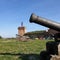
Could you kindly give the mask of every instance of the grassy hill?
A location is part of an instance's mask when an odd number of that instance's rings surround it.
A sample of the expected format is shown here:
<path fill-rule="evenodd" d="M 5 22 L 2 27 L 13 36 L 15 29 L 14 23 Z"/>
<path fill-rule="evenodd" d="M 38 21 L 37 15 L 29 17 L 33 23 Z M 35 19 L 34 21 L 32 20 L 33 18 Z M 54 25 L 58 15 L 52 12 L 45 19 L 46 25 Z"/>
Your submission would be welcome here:
<path fill-rule="evenodd" d="M 39 60 L 39 55 L 42 50 L 45 50 L 45 45 L 47 41 L 48 40 L 32 40 L 25 42 L 20 41 L 16 40 L 11 40 L 13 39 L 9 40 L 0 39 L 0 60 Z"/>

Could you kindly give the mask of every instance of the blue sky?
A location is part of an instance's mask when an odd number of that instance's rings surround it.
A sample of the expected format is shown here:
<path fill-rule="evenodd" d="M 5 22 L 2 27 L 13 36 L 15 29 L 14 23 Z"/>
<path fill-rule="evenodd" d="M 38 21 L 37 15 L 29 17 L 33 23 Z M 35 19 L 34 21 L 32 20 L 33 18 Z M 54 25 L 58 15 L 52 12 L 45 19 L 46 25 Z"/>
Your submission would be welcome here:
<path fill-rule="evenodd" d="M 34 13 L 39 16 L 45 17 L 45 18 L 53 20 L 57 22 L 60 22 L 60 0 L 0 0 L 0 35 L 3 37 L 15 37 L 15 36 L 18 32 L 17 28 L 19 28 L 17 27 L 21 25 L 21 22 L 23 22 L 25 27 L 26 27 L 26 30 L 27 32 L 39 30 L 43 30 L 47 29 L 47 28 L 37 24 L 31 23 L 30 24 L 29 20 L 31 13 Z"/>

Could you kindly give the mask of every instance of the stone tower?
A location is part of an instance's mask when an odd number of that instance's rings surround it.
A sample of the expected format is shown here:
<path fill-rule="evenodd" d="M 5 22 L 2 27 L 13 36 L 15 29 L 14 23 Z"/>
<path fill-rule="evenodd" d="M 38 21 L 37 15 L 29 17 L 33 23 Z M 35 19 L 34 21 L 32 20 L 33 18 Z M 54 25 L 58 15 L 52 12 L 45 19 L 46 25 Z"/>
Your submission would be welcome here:
<path fill-rule="evenodd" d="M 18 28 L 18 34 L 19 36 L 23 36 L 25 33 L 25 27 L 23 26 L 23 22 L 21 22 L 21 26 L 19 27 Z"/>

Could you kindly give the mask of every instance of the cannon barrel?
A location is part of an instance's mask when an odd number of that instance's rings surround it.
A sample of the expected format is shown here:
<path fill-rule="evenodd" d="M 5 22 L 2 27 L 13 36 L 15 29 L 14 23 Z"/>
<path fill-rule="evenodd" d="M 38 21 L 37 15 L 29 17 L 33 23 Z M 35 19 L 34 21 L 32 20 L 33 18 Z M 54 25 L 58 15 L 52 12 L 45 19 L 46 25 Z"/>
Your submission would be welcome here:
<path fill-rule="evenodd" d="M 32 13 L 29 21 L 32 22 L 39 24 L 44 26 L 55 30 L 60 32 L 60 23 L 55 22 L 48 19 L 37 16 L 33 13 Z"/>

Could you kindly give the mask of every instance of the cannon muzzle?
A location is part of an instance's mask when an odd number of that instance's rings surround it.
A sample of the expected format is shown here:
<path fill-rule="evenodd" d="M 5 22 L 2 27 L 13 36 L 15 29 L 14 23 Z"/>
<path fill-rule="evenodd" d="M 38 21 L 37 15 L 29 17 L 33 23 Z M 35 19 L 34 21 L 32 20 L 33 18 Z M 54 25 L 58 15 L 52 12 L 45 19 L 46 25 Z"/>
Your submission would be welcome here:
<path fill-rule="evenodd" d="M 36 15 L 32 13 L 32 14 L 30 18 L 30 22 L 33 22 L 44 26 L 55 30 L 60 32 L 60 23 L 58 23 L 48 19 L 37 16 Z"/>

